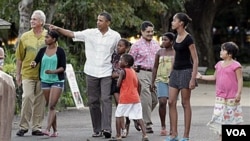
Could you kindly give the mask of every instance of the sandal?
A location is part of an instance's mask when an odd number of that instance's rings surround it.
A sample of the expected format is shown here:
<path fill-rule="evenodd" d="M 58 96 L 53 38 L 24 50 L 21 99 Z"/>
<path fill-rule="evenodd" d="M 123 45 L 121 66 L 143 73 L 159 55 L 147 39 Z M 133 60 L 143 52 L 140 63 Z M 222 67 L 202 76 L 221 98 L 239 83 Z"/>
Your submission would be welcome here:
<path fill-rule="evenodd" d="M 50 132 L 48 130 L 44 130 L 43 132 L 42 130 L 43 135 L 50 136 Z"/>
<path fill-rule="evenodd" d="M 172 138 L 171 136 L 168 136 L 165 141 L 178 141 L 178 137 L 177 136 Z"/>
<path fill-rule="evenodd" d="M 127 134 L 127 130 L 126 129 L 122 129 L 121 136 L 122 138 L 126 138 Z"/>
<path fill-rule="evenodd" d="M 144 136 L 142 139 L 142 141 L 149 141 L 148 136 Z"/>
<path fill-rule="evenodd" d="M 166 129 L 162 129 L 160 133 L 161 136 L 166 136 L 167 134 L 167 133 Z"/>
<path fill-rule="evenodd" d="M 181 140 L 179 141 L 189 141 L 189 138 L 181 138 Z"/>
<path fill-rule="evenodd" d="M 58 134 L 58 132 L 55 132 L 51 134 L 50 137 L 58 137 L 59 132 Z"/>

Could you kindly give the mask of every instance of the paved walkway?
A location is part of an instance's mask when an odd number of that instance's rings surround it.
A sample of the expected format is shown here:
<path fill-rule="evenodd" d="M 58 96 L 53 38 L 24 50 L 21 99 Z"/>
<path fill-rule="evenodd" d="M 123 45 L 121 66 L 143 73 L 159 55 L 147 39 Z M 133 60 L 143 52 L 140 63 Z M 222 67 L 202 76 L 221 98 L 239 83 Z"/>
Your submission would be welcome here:
<path fill-rule="evenodd" d="M 76 109 L 71 109 L 60 112 L 58 112 L 58 123 L 59 137 L 55 138 L 50 138 L 45 136 L 39 137 L 35 136 L 31 136 L 31 130 L 23 137 L 18 137 L 15 135 L 18 129 L 18 125 L 19 117 L 15 117 L 13 122 L 12 135 L 12 141 L 60 141 L 107 141 L 109 140 L 102 137 L 98 138 L 92 138 L 92 127 L 88 108 L 78 110 Z M 190 137 L 191 141 L 217 141 L 219 137 L 209 130 L 206 124 L 210 119 L 213 111 L 214 97 L 215 93 L 214 89 L 214 85 L 208 84 L 199 84 L 199 87 L 194 90 L 192 96 L 191 100 L 193 108 L 192 127 L 191 125 Z M 250 88 L 244 88 L 243 91 L 241 105 L 242 103 L 244 114 L 244 124 L 250 124 Z M 155 134 L 148 134 L 150 141 L 164 141 L 165 137 L 159 135 L 161 127 L 160 126 L 160 122 L 158 114 L 157 107 L 152 114 L 152 119 L 154 124 L 153 129 Z M 131 124 L 129 133 L 128 137 L 123 139 L 123 141 L 141 141 L 141 132 L 136 131 L 133 124 Z M 179 101 L 178 106 L 179 115 L 178 124 L 178 129 L 180 137 L 183 133 L 184 124 L 183 117 L 183 111 Z M 113 136 L 115 136 L 115 119 L 113 113 L 113 120 L 112 124 L 113 130 Z M 46 116 L 44 122 L 44 128 L 46 124 Z M 113 112 L 115 112 L 115 107 L 113 107 Z M 170 121 L 167 116 L 167 122 Z M 166 126 L 169 127 L 169 122 Z"/>

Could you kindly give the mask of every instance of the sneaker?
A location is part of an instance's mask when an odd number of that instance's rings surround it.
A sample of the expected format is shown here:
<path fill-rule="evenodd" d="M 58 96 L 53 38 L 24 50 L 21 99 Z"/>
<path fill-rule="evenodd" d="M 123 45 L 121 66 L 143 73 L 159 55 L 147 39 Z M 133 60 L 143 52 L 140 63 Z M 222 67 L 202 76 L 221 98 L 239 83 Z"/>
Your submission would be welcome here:
<path fill-rule="evenodd" d="M 127 130 L 126 129 L 122 129 L 121 136 L 122 138 L 126 138 L 127 134 Z"/>
<path fill-rule="evenodd" d="M 92 137 L 102 137 L 102 133 L 100 132 L 94 132 L 96 133 L 92 134 Z"/>
<path fill-rule="evenodd" d="M 154 133 L 153 129 L 151 128 L 153 127 L 147 127 L 146 129 L 146 133 Z"/>
<path fill-rule="evenodd" d="M 111 138 L 111 131 L 107 130 L 103 130 L 103 134 L 105 137 L 106 138 Z"/>
<path fill-rule="evenodd" d="M 50 137 L 58 137 L 59 132 L 58 134 L 58 132 L 55 132 L 51 134 Z"/>
<path fill-rule="evenodd" d="M 25 136 L 23 135 L 29 131 L 27 130 L 22 129 L 18 130 L 19 131 L 15 134 L 18 136 Z"/>

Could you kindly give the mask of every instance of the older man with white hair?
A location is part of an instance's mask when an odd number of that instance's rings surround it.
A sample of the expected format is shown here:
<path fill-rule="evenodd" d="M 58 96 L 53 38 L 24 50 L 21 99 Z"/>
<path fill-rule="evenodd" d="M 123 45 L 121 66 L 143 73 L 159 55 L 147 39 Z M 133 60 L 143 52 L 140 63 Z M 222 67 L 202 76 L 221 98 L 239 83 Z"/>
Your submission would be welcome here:
<path fill-rule="evenodd" d="M 30 64 L 34 59 L 37 53 L 40 48 L 45 46 L 45 36 L 47 32 L 43 27 L 46 21 L 46 17 L 43 11 L 39 10 L 35 10 L 32 15 L 30 20 L 31 30 L 27 31 L 28 32 L 23 33 L 18 42 L 16 53 L 16 80 L 17 84 L 23 88 L 22 103 L 21 116 L 20 120 L 19 127 L 20 128 L 16 134 L 18 136 L 24 136 L 25 133 L 27 133 L 31 125 L 32 135 L 36 136 L 40 136 L 44 135 L 41 130 L 44 117 L 45 109 L 45 98 L 42 92 L 40 84 L 39 75 L 39 67 L 31 68 Z"/>

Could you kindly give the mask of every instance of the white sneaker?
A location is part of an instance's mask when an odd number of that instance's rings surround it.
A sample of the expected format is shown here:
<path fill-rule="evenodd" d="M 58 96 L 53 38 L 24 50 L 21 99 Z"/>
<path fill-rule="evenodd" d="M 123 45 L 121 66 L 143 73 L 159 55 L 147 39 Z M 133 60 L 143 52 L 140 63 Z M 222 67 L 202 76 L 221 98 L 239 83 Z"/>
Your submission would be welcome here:
<path fill-rule="evenodd" d="M 121 136 L 122 138 L 126 138 L 127 134 L 127 130 L 126 129 L 122 129 Z"/>

